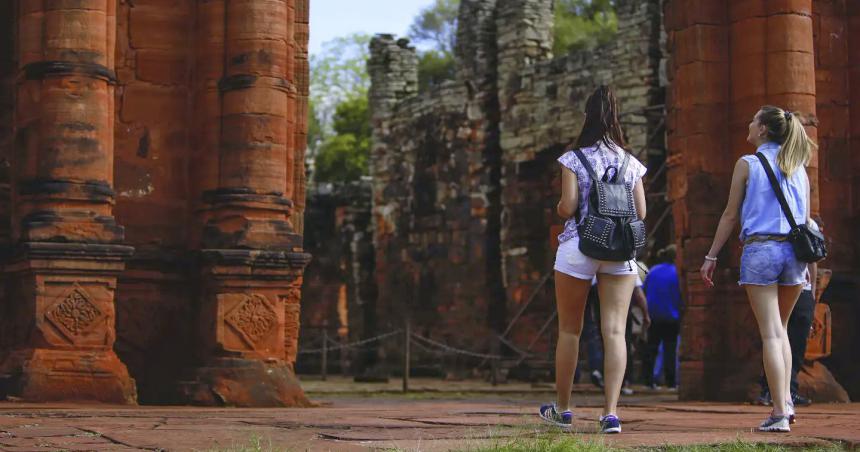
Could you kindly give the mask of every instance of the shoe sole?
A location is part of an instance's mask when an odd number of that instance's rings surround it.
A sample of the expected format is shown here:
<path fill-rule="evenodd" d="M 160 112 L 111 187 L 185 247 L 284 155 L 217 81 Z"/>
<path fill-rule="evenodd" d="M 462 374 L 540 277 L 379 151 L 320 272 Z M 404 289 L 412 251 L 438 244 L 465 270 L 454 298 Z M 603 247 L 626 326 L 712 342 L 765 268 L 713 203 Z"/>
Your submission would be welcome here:
<path fill-rule="evenodd" d="M 572 428 L 572 424 L 566 424 L 555 421 L 547 418 L 542 415 L 539 414 L 540 419 L 549 424 L 563 429 L 565 430 L 569 430 Z"/>
<path fill-rule="evenodd" d="M 758 431 L 763 432 L 774 432 L 785 433 L 790 432 L 790 428 L 788 427 L 783 428 L 781 427 L 760 427 L 759 426 Z"/>

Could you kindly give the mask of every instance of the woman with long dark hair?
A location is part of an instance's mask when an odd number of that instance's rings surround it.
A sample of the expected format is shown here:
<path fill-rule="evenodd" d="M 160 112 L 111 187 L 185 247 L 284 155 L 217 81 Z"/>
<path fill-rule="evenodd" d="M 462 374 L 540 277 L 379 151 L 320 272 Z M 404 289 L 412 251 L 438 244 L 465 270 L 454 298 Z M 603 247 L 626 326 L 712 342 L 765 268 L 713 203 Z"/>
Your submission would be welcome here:
<path fill-rule="evenodd" d="M 766 168 L 756 155 L 746 155 L 737 161 L 733 173 L 728 201 L 720 220 L 710 249 L 701 268 L 701 276 L 707 287 L 713 287 L 713 276 L 719 253 L 740 219 L 741 229 L 740 238 L 744 245 L 741 261 L 739 284 L 746 290 L 762 339 L 764 368 L 773 403 L 773 412 L 759 427 L 760 431 L 788 432 L 795 414 L 790 395 L 792 360 L 787 331 L 788 320 L 807 278 L 807 264 L 799 260 L 787 238 L 791 228 L 770 183 Z M 797 114 L 772 106 L 764 106 L 755 115 L 748 127 L 747 141 L 763 156 L 775 175 L 796 224 L 808 224 L 810 220 L 809 198 L 810 188 L 805 168 L 816 145 L 807 135 Z"/>
<path fill-rule="evenodd" d="M 617 102 L 609 87 L 601 86 L 586 100 L 584 125 L 575 145 L 558 159 L 562 167 L 562 195 L 557 207 L 558 214 L 566 221 L 564 230 L 560 235 L 554 268 L 559 331 L 555 357 L 557 401 L 540 407 L 540 417 L 546 421 L 566 429 L 571 427 L 573 415 L 570 402 L 573 378 L 578 359 L 579 341 L 583 326 L 584 309 L 592 279 L 596 274 L 601 316 L 600 320 L 604 349 L 604 381 L 605 403 L 603 413 L 599 420 L 600 430 L 605 433 L 617 433 L 621 431 L 621 423 L 617 414 L 617 405 L 626 366 L 626 353 L 625 330 L 628 310 L 637 276 L 636 264 L 634 260 L 616 261 L 600 260 L 585 255 L 580 249 L 580 232 L 589 209 L 589 194 L 592 187 L 592 176 L 605 181 L 624 182 L 635 206 L 634 216 L 644 220 L 646 209 L 642 177 L 647 169 L 624 149 L 625 143 L 618 117 Z"/>

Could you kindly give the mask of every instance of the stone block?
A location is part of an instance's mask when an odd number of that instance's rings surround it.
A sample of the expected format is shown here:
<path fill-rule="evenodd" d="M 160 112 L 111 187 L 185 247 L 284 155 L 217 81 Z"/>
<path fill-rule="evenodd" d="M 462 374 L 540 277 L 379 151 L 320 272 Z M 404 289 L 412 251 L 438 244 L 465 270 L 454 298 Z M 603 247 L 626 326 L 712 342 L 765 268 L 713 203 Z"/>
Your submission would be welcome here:
<path fill-rule="evenodd" d="M 767 17 L 767 48 L 769 52 L 798 52 L 813 53 L 813 43 L 812 20 L 810 16 L 798 14 L 778 14 Z M 819 42 L 819 49 L 822 48 Z"/>
<path fill-rule="evenodd" d="M 812 53 L 779 51 L 767 53 L 766 59 L 768 79 L 767 78 L 768 94 L 773 95 L 793 93 L 814 96 L 815 92 L 814 58 Z"/>
<path fill-rule="evenodd" d="M 187 2 L 183 1 L 180 5 L 169 8 L 157 5 L 137 5 L 129 9 L 129 20 L 130 46 L 135 49 L 154 48 L 167 50 L 186 49 L 191 39 L 193 28 L 186 26 L 191 18 Z"/>
<path fill-rule="evenodd" d="M 811 16 L 813 12 L 813 0 L 768 0 L 764 2 L 766 7 L 765 12 L 768 16 L 783 15 L 790 15 Z"/>
<path fill-rule="evenodd" d="M 186 55 L 173 49 L 168 50 L 164 49 L 142 49 L 135 52 L 136 63 L 135 68 L 136 78 L 139 80 L 164 85 L 185 85 L 189 80 L 189 67 Z"/>
<path fill-rule="evenodd" d="M 730 20 L 734 22 L 755 17 L 762 17 L 766 15 L 766 10 L 765 3 L 769 0 L 728 0 L 728 12 Z M 718 4 L 722 2 L 714 2 Z"/>
<path fill-rule="evenodd" d="M 159 86 L 138 82 L 129 84 L 118 91 L 121 98 L 118 114 L 119 119 L 124 122 L 129 123 L 137 122 L 149 125 L 161 125 L 183 123 L 187 115 L 185 98 L 188 90 L 181 88 Z"/>
<path fill-rule="evenodd" d="M 763 17 L 748 17 L 732 22 L 730 28 L 730 56 L 733 64 L 735 64 L 735 59 L 744 56 L 757 56 L 761 57 L 766 51 L 767 20 Z"/>

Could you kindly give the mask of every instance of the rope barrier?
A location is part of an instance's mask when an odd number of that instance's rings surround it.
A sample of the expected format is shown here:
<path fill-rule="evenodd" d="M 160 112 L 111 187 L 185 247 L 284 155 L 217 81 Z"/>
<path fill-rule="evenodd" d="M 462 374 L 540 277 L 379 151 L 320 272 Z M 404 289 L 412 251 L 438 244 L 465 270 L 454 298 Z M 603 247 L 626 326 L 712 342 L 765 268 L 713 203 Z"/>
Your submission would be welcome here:
<path fill-rule="evenodd" d="M 366 339 L 344 344 L 339 344 L 335 346 L 323 348 L 299 350 L 297 354 L 316 354 L 321 353 L 325 350 L 329 351 L 343 349 L 351 349 L 358 348 L 363 345 L 381 340 L 388 337 L 401 333 L 403 331 L 399 329 Z"/>

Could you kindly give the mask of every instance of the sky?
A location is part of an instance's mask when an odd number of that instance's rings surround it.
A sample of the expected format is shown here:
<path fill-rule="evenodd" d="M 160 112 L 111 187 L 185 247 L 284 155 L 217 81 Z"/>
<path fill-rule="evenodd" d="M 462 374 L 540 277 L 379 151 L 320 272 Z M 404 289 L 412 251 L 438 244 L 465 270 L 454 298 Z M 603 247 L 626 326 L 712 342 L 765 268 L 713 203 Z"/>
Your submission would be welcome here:
<path fill-rule="evenodd" d="M 309 52 L 312 56 L 321 49 L 323 43 L 336 37 L 358 32 L 371 34 L 380 33 L 391 33 L 401 37 L 405 35 L 415 15 L 423 8 L 432 4 L 434 0 L 310 0 L 310 33 Z"/>

